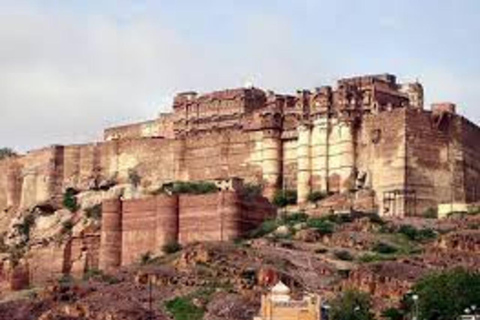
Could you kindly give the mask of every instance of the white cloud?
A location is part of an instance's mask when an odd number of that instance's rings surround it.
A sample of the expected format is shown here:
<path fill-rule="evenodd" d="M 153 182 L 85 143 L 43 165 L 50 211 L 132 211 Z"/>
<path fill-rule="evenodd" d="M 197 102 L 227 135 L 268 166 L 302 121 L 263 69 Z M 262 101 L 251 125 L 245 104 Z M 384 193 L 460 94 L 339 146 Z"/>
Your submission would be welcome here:
<path fill-rule="evenodd" d="M 199 62 L 196 52 L 174 32 L 147 19 L 141 19 L 122 25 L 106 17 L 88 17 L 85 21 L 74 15 L 49 14 L 29 8 L 20 12 L 2 12 L 0 22 L 0 39 L 2 43 L 0 50 L 0 144 L 23 149 L 51 143 L 67 143 L 85 141 L 100 137 L 103 127 L 110 124 L 154 117 L 160 110 L 154 103 L 162 100 L 182 85 L 193 84 L 189 80 Z"/>

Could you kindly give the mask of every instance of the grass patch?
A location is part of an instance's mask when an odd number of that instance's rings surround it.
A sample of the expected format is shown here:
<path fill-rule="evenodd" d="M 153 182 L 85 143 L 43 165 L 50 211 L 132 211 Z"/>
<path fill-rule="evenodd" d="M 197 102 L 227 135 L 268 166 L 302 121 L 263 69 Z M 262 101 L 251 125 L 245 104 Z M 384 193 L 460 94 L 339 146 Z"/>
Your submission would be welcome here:
<path fill-rule="evenodd" d="M 191 294 L 183 297 L 177 297 L 164 303 L 166 310 L 170 313 L 175 320 L 202 320 L 205 313 L 205 308 L 194 304 L 193 301 L 194 299 L 198 299 L 203 301 L 205 306 L 216 288 L 209 287 L 198 290 Z"/>

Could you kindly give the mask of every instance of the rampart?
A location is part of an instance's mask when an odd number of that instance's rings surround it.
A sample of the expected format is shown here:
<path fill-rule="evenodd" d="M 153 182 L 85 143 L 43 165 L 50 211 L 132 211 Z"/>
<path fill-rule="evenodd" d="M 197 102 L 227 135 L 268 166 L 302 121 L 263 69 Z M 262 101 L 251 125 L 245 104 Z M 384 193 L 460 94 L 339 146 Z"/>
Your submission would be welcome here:
<path fill-rule="evenodd" d="M 216 193 L 200 195 L 170 195 L 162 194 L 142 199 L 122 200 L 117 199 L 104 201 L 103 208 L 100 254 L 100 268 L 105 270 L 138 262 L 144 253 L 159 254 L 165 245 L 176 243 L 185 244 L 200 241 L 226 241 L 238 238 L 259 225 L 263 220 L 274 217 L 275 209 L 265 198 L 257 196 L 246 198 L 236 191 L 221 191 Z"/>
<path fill-rule="evenodd" d="M 418 83 L 399 84 L 393 75 L 386 74 L 340 79 L 335 87 L 325 86 L 311 90 L 300 90 L 294 95 L 277 94 L 252 87 L 219 91 L 202 95 L 192 92 L 177 94 L 170 112 L 150 121 L 106 129 L 105 141 L 91 144 L 67 146 L 55 146 L 30 152 L 25 155 L 0 161 L 0 204 L 0 208 L 7 218 L 15 212 L 46 201 L 57 201 L 67 187 L 83 190 L 110 183 L 128 183 L 133 172 L 141 178 L 141 187 L 154 189 L 167 182 L 180 181 L 226 179 L 238 176 L 247 182 L 263 186 L 264 195 L 271 199 L 278 189 L 289 189 L 297 191 L 299 204 L 305 204 L 312 192 L 333 193 L 357 192 L 365 189 L 374 192 L 375 205 L 380 214 L 394 216 L 421 215 L 425 210 L 447 204 L 453 206 L 480 201 L 480 146 L 477 142 L 480 138 L 479 127 L 456 113 L 457 107 L 451 103 L 435 104 L 431 110 L 423 110 L 423 86 Z"/>

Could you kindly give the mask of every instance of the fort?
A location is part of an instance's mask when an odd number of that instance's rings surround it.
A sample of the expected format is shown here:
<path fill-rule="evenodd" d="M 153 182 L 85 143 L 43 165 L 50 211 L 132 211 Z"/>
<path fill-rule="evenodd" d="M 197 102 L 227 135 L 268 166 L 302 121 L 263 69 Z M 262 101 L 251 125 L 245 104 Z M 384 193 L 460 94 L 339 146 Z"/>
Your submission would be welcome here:
<path fill-rule="evenodd" d="M 231 240 L 244 234 L 275 214 L 274 209 L 266 199 L 271 199 L 280 190 L 296 191 L 299 208 L 307 208 L 310 196 L 316 193 L 330 196 L 309 211 L 313 214 L 356 209 L 394 218 L 418 217 L 431 210 L 443 216 L 453 211 L 466 211 L 470 205 L 480 201 L 480 127 L 458 114 L 454 103 L 436 103 L 427 110 L 424 106 L 423 86 L 419 83 L 398 83 L 395 75 L 381 74 L 339 80 L 335 87 L 325 86 L 309 90 L 300 90 L 294 95 L 285 95 L 250 87 L 200 94 L 193 92 L 180 93 L 174 99 L 171 113 L 165 113 L 150 121 L 109 128 L 104 131 L 104 141 L 78 145 L 52 146 L 0 160 L 0 210 L 3 219 L 36 207 L 48 205 L 60 207 L 65 190 L 102 192 L 103 212 L 101 231 L 93 234 L 85 233 L 60 246 L 38 249 L 30 254 L 38 256 L 30 260 L 30 278 L 42 277 L 44 265 L 57 274 L 96 267 L 107 269 L 129 264 L 138 259 L 141 253 L 158 250 L 163 245 L 170 242 L 188 243 L 196 241 Z M 195 195 L 156 194 L 163 187 L 178 181 L 217 181 L 219 191 L 211 194 Z M 240 189 L 257 185 L 262 191 L 262 195 L 247 198 Z M 112 186 L 128 186 L 121 193 L 109 192 Z M 7 230 L 8 223 L 0 223 L 0 233 Z M 59 263 L 54 266 L 44 262 L 49 258 Z M 237 181 L 243 181 L 243 187 L 237 187 Z"/>
<path fill-rule="evenodd" d="M 82 145 L 54 146 L 30 152 L 23 156 L 0 161 L 0 209 L 10 211 L 31 206 L 57 197 L 68 187 L 83 190 L 106 181 L 127 182 L 132 171 L 141 176 L 141 187 L 156 188 L 168 182 L 242 178 L 246 182 L 263 186 L 264 195 L 271 198 L 277 189 L 297 190 L 299 204 L 305 203 L 310 193 L 319 191 L 328 194 L 365 189 L 374 191 L 374 206 L 382 216 L 416 216 L 431 208 L 463 210 L 466 205 L 480 200 L 480 147 L 478 143 L 480 127 L 456 113 L 456 106 L 451 103 L 433 104 L 431 110 L 424 109 L 423 87 L 420 83 L 398 84 L 394 75 L 384 74 L 339 80 L 335 88 L 326 86 L 310 90 L 299 90 L 296 95 L 283 95 L 252 88 L 225 90 L 202 95 L 193 92 L 179 93 L 174 100 L 172 113 L 163 114 L 151 121 L 106 129 L 103 142 Z"/>

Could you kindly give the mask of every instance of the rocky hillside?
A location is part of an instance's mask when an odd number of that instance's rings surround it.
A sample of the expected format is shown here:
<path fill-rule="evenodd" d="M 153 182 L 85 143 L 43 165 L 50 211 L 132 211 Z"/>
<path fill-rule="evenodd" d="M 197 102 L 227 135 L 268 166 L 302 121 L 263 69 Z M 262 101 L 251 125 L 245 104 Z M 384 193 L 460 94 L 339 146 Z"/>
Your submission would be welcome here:
<path fill-rule="evenodd" d="M 477 214 L 443 220 L 423 219 L 396 221 L 384 221 L 373 215 L 336 215 L 314 218 L 301 214 L 291 214 L 283 218 L 266 222 L 246 239 L 230 243 L 199 243 L 190 245 L 182 249 L 178 247 L 165 248 L 165 255 L 155 257 L 146 253 L 136 265 L 108 274 L 92 269 L 81 278 L 60 277 L 46 286 L 3 295 L 0 310 L 1 319 L 23 320 L 34 319 L 148 319 L 198 320 L 203 319 L 251 319 L 258 310 L 261 294 L 280 279 L 299 293 L 303 291 L 317 292 L 327 302 L 340 290 L 352 287 L 371 293 L 378 311 L 397 305 L 402 297 L 419 278 L 430 271 L 458 266 L 478 269 L 480 265 L 480 218 Z"/>

